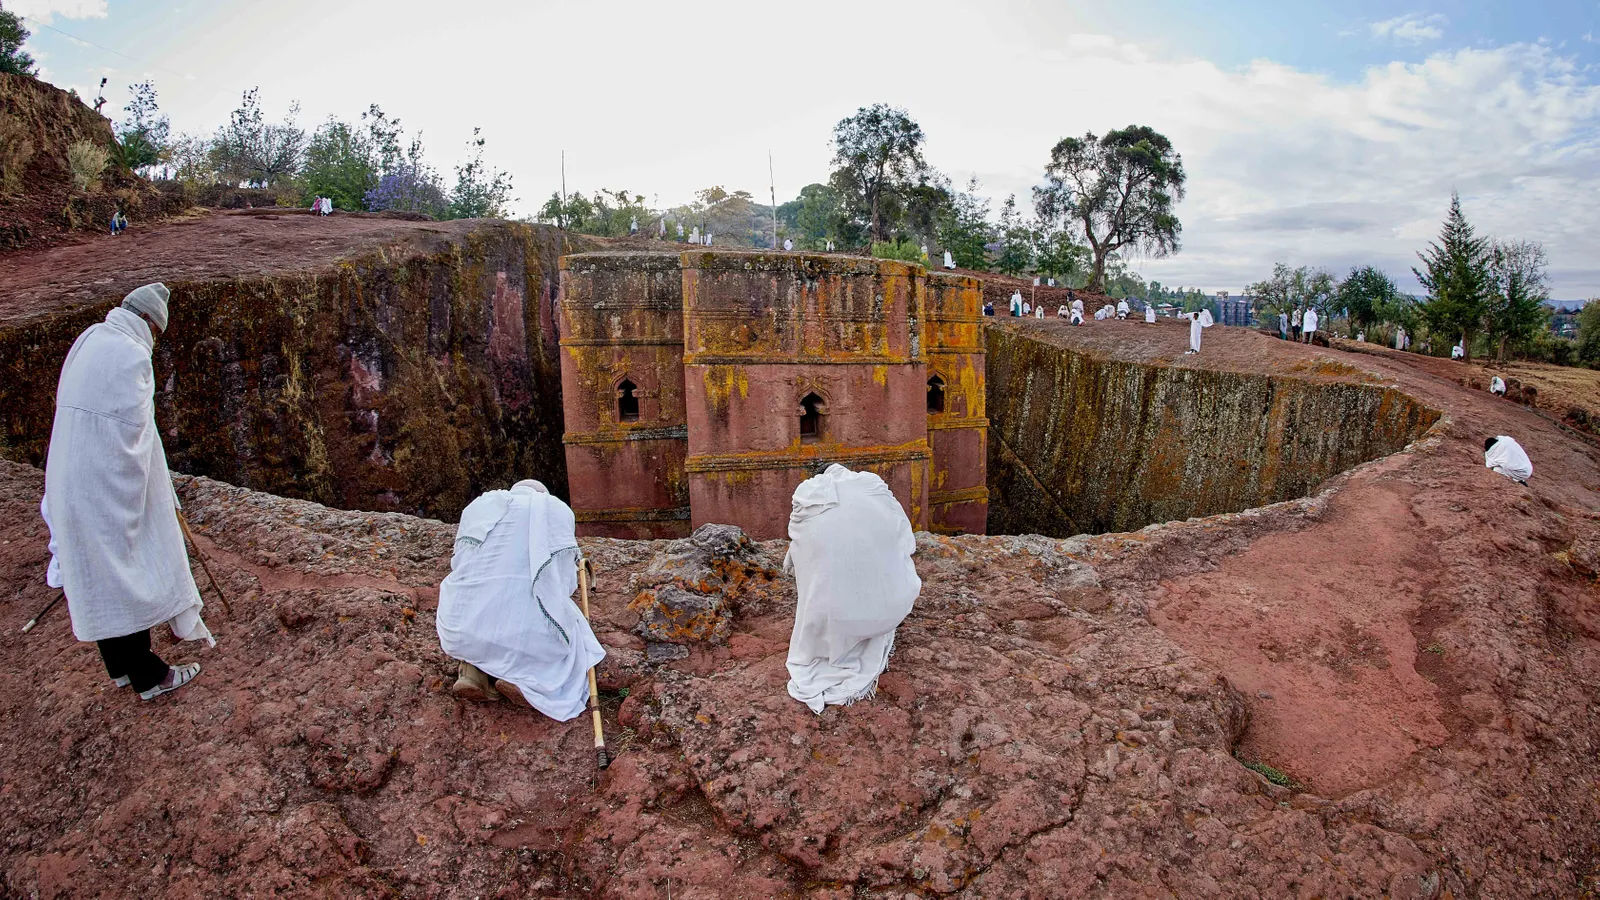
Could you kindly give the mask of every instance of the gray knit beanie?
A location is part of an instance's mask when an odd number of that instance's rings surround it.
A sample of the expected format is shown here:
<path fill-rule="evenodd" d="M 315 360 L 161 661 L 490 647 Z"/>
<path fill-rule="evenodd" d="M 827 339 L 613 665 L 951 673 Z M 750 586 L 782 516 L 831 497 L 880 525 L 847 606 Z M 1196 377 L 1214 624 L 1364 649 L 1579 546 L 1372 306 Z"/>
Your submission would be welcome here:
<path fill-rule="evenodd" d="M 122 302 L 123 307 L 146 316 L 155 323 L 162 333 L 166 330 L 168 323 L 168 301 L 170 293 L 163 283 L 153 283 L 139 287 L 127 295 Z"/>

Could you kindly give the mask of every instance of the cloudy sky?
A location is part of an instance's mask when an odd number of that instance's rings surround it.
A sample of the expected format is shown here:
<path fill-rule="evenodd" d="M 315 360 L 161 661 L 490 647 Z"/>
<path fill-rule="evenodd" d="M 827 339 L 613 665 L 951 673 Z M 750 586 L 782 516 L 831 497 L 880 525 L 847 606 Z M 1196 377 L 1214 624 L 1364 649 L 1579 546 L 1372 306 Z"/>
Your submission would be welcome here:
<path fill-rule="evenodd" d="M 1435 235 L 1454 189 L 1481 232 L 1544 242 L 1558 299 L 1600 296 L 1600 3 L 1595 0 L 1373 2 L 1369 0 L 1218 0 L 1205 4 L 1173 0 L 917 2 L 606 2 L 333 0 L 0 0 L 0 5 L 27 16 L 45 79 L 93 97 L 101 75 L 110 78 L 108 110 L 121 110 L 128 84 L 151 77 L 176 130 L 210 132 L 254 85 L 273 115 L 299 100 L 307 125 L 333 115 L 353 120 L 374 101 L 424 137 L 435 165 L 448 173 L 475 126 L 482 126 L 493 162 L 514 174 L 518 212 L 530 212 L 558 186 L 563 149 L 569 189 L 621 188 L 672 205 L 715 183 L 766 198 L 770 149 L 780 202 L 828 174 L 831 126 L 863 105 L 883 101 L 906 108 L 927 132 L 926 158 L 959 184 L 974 175 L 996 203 L 1013 192 L 1026 201 L 1056 139 L 1138 123 L 1166 132 L 1183 155 L 1189 176 L 1182 252 L 1167 260 L 1135 260 L 1136 269 L 1166 284 L 1238 291 L 1280 262 L 1346 271 L 1352 264 L 1378 264 L 1411 291 L 1413 254 Z"/>

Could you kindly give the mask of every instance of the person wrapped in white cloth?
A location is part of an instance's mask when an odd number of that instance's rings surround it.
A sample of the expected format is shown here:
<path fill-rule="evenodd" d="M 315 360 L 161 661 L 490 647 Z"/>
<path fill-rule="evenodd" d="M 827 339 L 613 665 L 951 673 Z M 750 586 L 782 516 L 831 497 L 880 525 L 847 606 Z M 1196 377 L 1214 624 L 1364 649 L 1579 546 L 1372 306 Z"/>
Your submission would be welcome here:
<path fill-rule="evenodd" d="M 155 418 L 152 354 L 156 335 L 167 329 L 169 291 L 159 283 L 136 288 L 100 323 L 90 326 L 69 349 L 60 378 L 46 468 L 46 488 L 41 510 L 49 527 L 54 577 L 46 577 L 64 589 L 75 637 L 96 642 L 109 676 L 117 686 L 132 686 L 146 701 L 180 687 L 200 673 L 199 663 L 171 667 L 150 649 L 150 628 L 165 622 L 179 639 L 215 642 L 200 616 L 203 604 L 189 566 L 176 497 Z"/>
<path fill-rule="evenodd" d="M 783 566 L 795 574 L 799 599 L 787 659 L 789 695 L 820 714 L 827 704 L 846 705 L 872 696 L 892 652 L 896 628 L 910 612 L 922 585 L 911 558 L 917 547 L 908 516 L 880 476 L 834 464 L 796 488 L 788 530 L 791 544 Z"/>
<path fill-rule="evenodd" d="M 571 720 L 586 709 L 588 670 L 606 655 L 572 596 L 578 587 L 578 548 L 573 511 L 536 481 L 524 479 L 508 490 L 489 491 L 476 499 L 461 514 L 449 575 L 441 582 L 436 623 L 442 649 L 461 663 L 453 693 L 471 700 L 498 700 L 502 695 L 525 704 L 558 721 Z"/>
<path fill-rule="evenodd" d="M 1192 312 L 1184 315 L 1190 320 L 1190 349 L 1186 351 L 1185 355 L 1198 354 L 1200 350 L 1202 335 L 1202 329 L 1210 327 L 1215 323 L 1207 308 L 1198 312 Z"/>
<path fill-rule="evenodd" d="M 1533 467 L 1530 459 L 1525 451 L 1515 439 L 1504 435 L 1486 438 L 1484 445 L 1486 467 L 1515 481 L 1526 484 L 1533 474 Z"/>

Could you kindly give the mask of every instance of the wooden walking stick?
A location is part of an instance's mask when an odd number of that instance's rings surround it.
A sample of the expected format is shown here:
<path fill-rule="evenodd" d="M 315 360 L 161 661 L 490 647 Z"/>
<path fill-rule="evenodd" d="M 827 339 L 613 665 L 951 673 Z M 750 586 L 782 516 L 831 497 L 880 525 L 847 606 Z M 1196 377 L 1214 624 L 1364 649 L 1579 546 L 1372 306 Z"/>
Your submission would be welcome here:
<path fill-rule="evenodd" d="M 597 767 L 602 770 L 608 768 L 611 758 L 605 746 L 595 667 L 591 666 L 587 673 L 596 753 Z M 579 555 L 579 575 L 582 610 L 586 620 L 590 620 L 589 587 L 592 571 L 588 558 Z"/>
<path fill-rule="evenodd" d="M 58 591 L 55 597 L 38 613 L 24 624 L 20 631 L 24 634 L 30 632 L 45 615 L 51 611 L 54 607 L 64 596 L 64 591 Z"/>
<path fill-rule="evenodd" d="M 231 605 L 221 590 L 216 580 L 210 571 L 205 558 L 193 536 L 186 518 L 182 509 L 178 508 L 176 512 L 183 534 L 197 559 L 214 592 L 221 601 L 228 617 L 232 618 L 232 612 Z"/>

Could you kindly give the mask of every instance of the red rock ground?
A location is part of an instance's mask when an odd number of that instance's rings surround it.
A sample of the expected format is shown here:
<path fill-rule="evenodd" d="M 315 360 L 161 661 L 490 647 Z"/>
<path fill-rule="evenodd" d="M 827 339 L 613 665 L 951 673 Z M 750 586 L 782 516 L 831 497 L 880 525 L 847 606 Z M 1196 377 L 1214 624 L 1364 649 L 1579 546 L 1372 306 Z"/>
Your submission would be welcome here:
<path fill-rule="evenodd" d="M 611 655 L 601 670 L 616 764 L 597 775 L 584 721 L 558 724 L 517 708 L 456 702 L 432 625 L 437 581 L 447 569 L 451 527 L 401 516 L 338 511 L 180 478 L 185 504 L 236 611 L 209 610 L 218 649 L 168 651 L 207 667 L 193 686 L 149 705 L 107 683 L 92 647 L 74 642 L 61 611 L 0 649 L 0 896 L 811 897 L 1574 897 L 1600 890 L 1600 718 L 1600 447 L 1541 413 L 1463 387 L 1416 356 L 1302 348 L 1239 329 L 1210 328 L 1200 357 L 1182 357 L 1188 329 L 1175 323 L 1098 323 L 1078 330 L 1050 322 L 1000 322 L 1082 350 L 1152 361 L 1392 383 L 1447 414 L 1418 445 L 1330 480 L 1318 496 L 1241 513 L 1094 537 L 922 537 L 917 563 L 926 585 L 875 700 L 813 716 L 782 691 L 794 586 L 780 576 L 739 598 L 729 641 L 655 668 L 644 661 L 627 584 L 660 547 L 646 543 L 587 542 L 601 576 L 596 626 Z M 12 630 L 47 601 L 38 471 L 0 463 L 0 625 Z M 1482 468 L 1482 435 L 1515 434 L 1538 467 L 1527 488 Z M 1267 763 L 1297 783 L 1280 787 L 1239 761 Z M 777 569 L 784 545 L 764 544 L 765 564 Z"/>
<path fill-rule="evenodd" d="M 301 272 L 382 246 L 430 248 L 470 231 L 477 220 L 436 222 L 375 214 L 343 213 L 317 217 L 306 209 L 268 209 L 223 211 L 199 210 L 186 219 L 146 227 L 134 226 L 116 239 L 104 234 L 72 245 L 0 255 L 0 327 L 46 313 L 96 303 L 151 281 L 171 282 Z"/>

